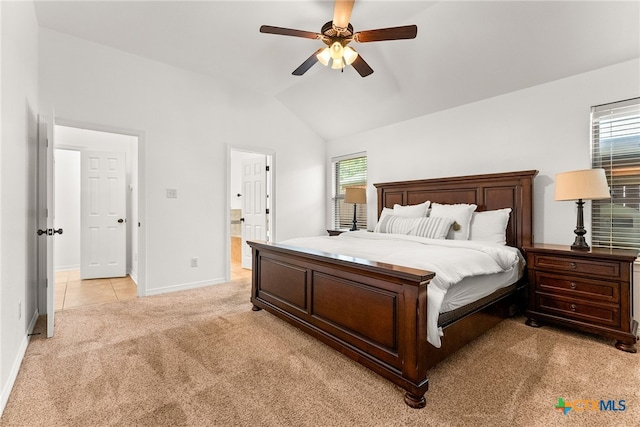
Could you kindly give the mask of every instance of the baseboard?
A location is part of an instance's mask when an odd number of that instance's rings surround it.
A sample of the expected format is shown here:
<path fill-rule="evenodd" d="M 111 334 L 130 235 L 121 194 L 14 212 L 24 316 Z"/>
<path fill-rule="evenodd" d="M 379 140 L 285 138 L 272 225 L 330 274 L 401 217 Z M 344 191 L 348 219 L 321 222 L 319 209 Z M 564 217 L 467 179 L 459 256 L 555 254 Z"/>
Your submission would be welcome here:
<path fill-rule="evenodd" d="M 0 417 L 4 411 L 13 387 L 17 378 L 22 361 L 26 353 L 27 348 L 30 341 L 30 335 L 33 331 L 39 315 L 38 309 L 36 310 L 29 325 L 25 335 L 20 345 L 19 349 L 8 376 L 7 381 L 0 395 Z"/>
<path fill-rule="evenodd" d="M 137 273 L 131 270 L 130 270 L 128 274 L 131 279 L 138 285 L 138 278 Z"/>
<path fill-rule="evenodd" d="M 215 279 L 204 281 L 188 283 L 152 289 L 147 288 L 145 296 L 157 295 L 167 293 L 198 288 L 225 283 L 228 282 L 223 278 Z"/>
<path fill-rule="evenodd" d="M 54 268 L 55 272 L 70 271 L 74 270 L 78 270 L 80 269 L 80 265 L 69 265 L 67 266 L 58 266 Z"/>

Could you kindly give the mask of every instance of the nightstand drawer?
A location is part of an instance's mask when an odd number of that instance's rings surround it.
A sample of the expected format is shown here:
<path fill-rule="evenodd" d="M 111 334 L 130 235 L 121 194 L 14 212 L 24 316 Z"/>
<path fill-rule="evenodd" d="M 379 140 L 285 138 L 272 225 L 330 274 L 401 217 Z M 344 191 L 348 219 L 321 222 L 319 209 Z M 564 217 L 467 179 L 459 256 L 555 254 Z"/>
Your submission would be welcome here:
<path fill-rule="evenodd" d="M 535 278 L 537 285 L 537 290 L 541 292 L 557 294 L 563 294 L 575 298 L 581 298 L 619 304 L 620 298 L 620 284 L 615 282 L 592 280 L 579 277 L 574 277 L 567 275 L 557 275 L 541 272 L 535 272 Z"/>
<path fill-rule="evenodd" d="M 554 256 L 542 255 L 536 255 L 533 268 L 538 269 L 550 269 L 573 272 L 583 274 L 593 275 L 601 277 L 612 278 L 619 278 L 621 273 L 620 270 L 620 265 L 618 262 L 602 260 L 582 259 L 575 257 L 552 255 Z"/>
<path fill-rule="evenodd" d="M 590 324 L 607 326 L 608 327 L 620 327 L 620 312 L 618 307 L 595 304 L 590 303 L 587 301 L 575 299 L 559 297 L 554 295 L 542 294 L 536 295 L 536 305 L 538 309 L 546 313 L 561 316 L 564 318 L 578 320 L 586 322 Z"/>

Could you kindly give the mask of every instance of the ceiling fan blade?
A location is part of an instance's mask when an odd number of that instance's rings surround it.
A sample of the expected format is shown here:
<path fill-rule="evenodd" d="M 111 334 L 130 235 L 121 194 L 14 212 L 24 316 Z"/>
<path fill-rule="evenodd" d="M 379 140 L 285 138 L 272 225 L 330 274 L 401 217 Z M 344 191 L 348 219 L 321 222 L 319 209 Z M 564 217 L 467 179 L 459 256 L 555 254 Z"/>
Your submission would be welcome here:
<path fill-rule="evenodd" d="M 370 42 L 390 40 L 407 39 L 412 39 L 416 37 L 417 33 L 417 25 L 409 25 L 407 26 L 393 27 L 380 29 L 368 30 L 358 32 L 354 34 L 354 40 L 361 43 Z"/>
<path fill-rule="evenodd" d="M 352 12 L 353 7 L 355 0 L 336 0 L 335 3 L 334 8 L 333 25 L 340 28 L 347 28 L 349 23 Z"/>
<path fill-rule="evenodd" d="M 318 55 L 325 48 L 320 48 L 315 52 L 305 61 L 296 69 L 292 72 L 293 75 L 300 76 L 302 75 L 312 67 L 318 60 L 316 55 Z"/>
<path fill-rule="evenodd" d="M 373 69 L 362 59 L 361 55 L 358 55 L 357 57 L 351 65 L 351 66 L 355 68 L 357 72 L 362 76 L 360 77 L 365 77 L 373 73 Z"/>
<path fill-rule="evenodd" d="M 290 36 L 306 38 L 313 39 L 319 39 L 322 37 L 321 34 L 313 32 L 300 30 L 285 28 L 265 25 L 260 26 L 260 32 L 263 33 Z"/>

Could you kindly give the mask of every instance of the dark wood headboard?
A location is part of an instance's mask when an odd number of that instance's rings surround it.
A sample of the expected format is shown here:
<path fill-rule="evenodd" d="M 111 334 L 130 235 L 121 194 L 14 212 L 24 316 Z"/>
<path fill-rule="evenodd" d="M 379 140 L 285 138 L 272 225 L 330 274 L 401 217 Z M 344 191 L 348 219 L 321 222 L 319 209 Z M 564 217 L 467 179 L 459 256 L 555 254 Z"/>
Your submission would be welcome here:
<path fill-rule="evenodd" d="M 377 188 L 378 208 L 378 218 L 384 207 L 393 208 L 394 204 L 407 205 L 419 204 L 427 200 L 443 204 L 472 203 L 478 206 L 477 211 L 481 211 L 508 208 L 512 209 L 511 215 L 507 228 L 507 244 L 521 249 L 533 243 L 533 181 L 538 172 L 537 170 L 524 171 L 418 180 L 373 184 Z"/>

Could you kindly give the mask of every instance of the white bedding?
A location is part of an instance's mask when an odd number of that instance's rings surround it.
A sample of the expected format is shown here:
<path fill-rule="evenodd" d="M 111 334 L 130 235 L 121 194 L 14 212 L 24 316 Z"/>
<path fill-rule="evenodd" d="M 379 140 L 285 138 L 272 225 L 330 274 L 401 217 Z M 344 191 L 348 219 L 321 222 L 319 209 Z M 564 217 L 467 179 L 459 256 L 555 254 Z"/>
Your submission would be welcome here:
<path fill-rule="evenodd" d="M 518 270 L 523 261 L 519 251 L 512 247 L 486 242 L 439 239 L 430 239 L 414 236 L 370 232 L 362 231 L 343 233 L 338 236 L 321 236 L 291 239 L 280 243 L 287 245 L 312 249 L 369 260 L 405 266 L 432 271 L 437 274 L 428 286 L 428 302 L 427 313 L 428 341 L 437 348 L 441 347 L 442 330 L 437 327 L 437 321 L 445 295 L 451 286 L 468 277 Z"/>
<path fill-rule="evenodd" d="M 497 290 L 510 285 L 516 282 L 523 276 L 524 268 L 524 258 L 522 258 L 522 264 L 517 268 L 513 268 L 504 272 L 487 275 L 468 277 L 448 289 L 440 309 L 440 313 L 444 313 L 464 306 L 472 303 L 491 294 Z"/>

